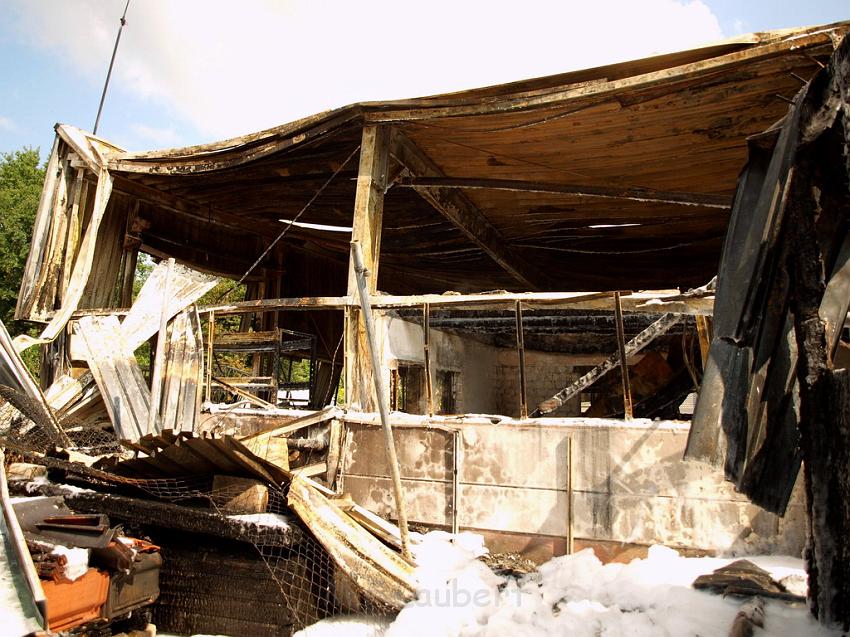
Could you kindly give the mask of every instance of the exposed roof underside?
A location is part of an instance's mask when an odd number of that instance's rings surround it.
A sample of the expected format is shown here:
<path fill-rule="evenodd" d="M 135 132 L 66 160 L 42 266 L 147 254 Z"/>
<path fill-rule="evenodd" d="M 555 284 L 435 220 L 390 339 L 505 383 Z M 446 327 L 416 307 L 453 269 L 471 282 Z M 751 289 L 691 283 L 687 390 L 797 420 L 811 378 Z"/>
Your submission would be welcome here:
<path fill-rule="evenodd" d="M 715 274 L 737 176 L 747 156 L 746 139 L 782 119 L 800 86 L 825 62 L 849 24 L 760 34 L 700 49 L 512 84 L 413 100 L 356 104 L 262 132 L 215 144 L 147 153 L 108 152 L 117 192 L 139 197 L 141 218 L 150 223 L 140 231 L 145 250 L 174 256 L 198 267 L 240 276 L 283 227 L 279 219 L 292 219 L 350 155 L 354 155 L 299 220 L 306 223 L 351 226 L 361 130 L 368 123 L 385 123 L 423 157 L 429 170 L 414 170 L 398 150 L 391 151 L 390 187 L 385 200 L 379 288 L 394 293 L 528 288 L 495 262 L 484 247 L 432 206 L 421 193 L 460 197 L 470 209 L 479 211 L 511 253 L 540 273 L 536 288 L 565 290 L 661 288 L 701 285 Z M 347 261 L 349 234 L 292 227 L 281 245 L 284 252 L 321 254 L 343 266 Z"/>

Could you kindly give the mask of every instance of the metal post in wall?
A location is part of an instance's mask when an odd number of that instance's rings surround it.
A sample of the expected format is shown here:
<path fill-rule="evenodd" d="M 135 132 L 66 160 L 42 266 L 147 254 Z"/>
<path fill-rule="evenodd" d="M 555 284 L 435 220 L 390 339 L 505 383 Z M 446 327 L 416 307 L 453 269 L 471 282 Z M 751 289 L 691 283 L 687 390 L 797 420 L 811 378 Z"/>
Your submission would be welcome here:
<path fill-rule="evenodd" d="M 571 555 L 574 551 L 573 540 L 573 481 L 574 474 L 573 461 L 573 440 L 572 435 L 568 435 L 566 440 L 567 446 L 567 506 L 568 510 L 567 515 L 567 524 L 566 553 Z"/>
<path fill-rule="evenodd" d="M 614 291 L 615 316 L 617 339 L 622 377 L 623 400 L 624 406 L 624 418 L 630 421 L 633 417 L 633 407 L 626 353 L 624 328 L 621 299 L 619 291 Z"/>
<path fill-rule="evenodd" d="M 383 383 L 373 320 L 366 281 L 367 272 L 363 262 L 362 250 L 358 241 L 351 241 L 351 252 L 365 330 L 372 368 L 372 376 L 381 420 L 385 436 L 385 445 L 392 478 L 402 546 L 402 553 L 407 559 L 411 557 L 406 509 L 404 502 L 398 460 L 391 425 L 389 420 L 388 401 Z"/>
<path fill-rule="evenodd" d="M 520 301 L 516 301 L 515 308 L 517 349 L 519 360 L 520 404 L 520 417 L 525 420 L 528 416 L 526 381 L 525 358 L 524 345 L 524 337 L 522 319 L 522 309 Z"/>
<path fill-rule="evenodd" d="M 459 481 L 461 457 L 460 459 L 462 439 L 460 430 L 454 430 L 453 435 L 453 450 L 452 454 L 453 460 L 453 475 L 452 498 L 452 533 L 456 535 L 459 531 L 459 512 L 460 486 Z"/>
<path fill-rule="evenodd" d="M 213 349 L 215 326 L 215 312 L 210 310 L 208 320 L 208 331 L 207 354 L 206 387 L 206 399 L 208 402 L 212 402 L 211 386 L 212 380 L 213 354 Z"/>
<path fill-rule="evenodd" d="M 424 344 L 424 362 L 426 382 L 427 407 L 429 416 L 434 416 L 433 397 L 433 391 L 431 371 L 430 356 L 430 304 L 426 302 L 423 306 L 423 322 Z"/>

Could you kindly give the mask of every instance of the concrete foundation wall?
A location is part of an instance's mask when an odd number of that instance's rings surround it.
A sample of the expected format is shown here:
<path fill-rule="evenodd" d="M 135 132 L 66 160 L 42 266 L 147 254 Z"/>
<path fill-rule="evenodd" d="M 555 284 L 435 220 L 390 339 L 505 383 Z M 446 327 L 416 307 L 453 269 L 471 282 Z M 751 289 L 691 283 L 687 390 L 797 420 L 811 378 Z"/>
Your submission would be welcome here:
<path fill-rule="evenodd" d="M 397 415 L 395 431 L 409 518 L 414 523 L 451 526 L 453 503 L 453 435 L 460 435 L 458 518 L 461 528 L 561 537 L 566 537 L 569 513 L 567 438 L 572 436 L 574 465 L 572 471 L 573 533 L 576 538 L 640 544 L 657 544 L 736 553 L 770 552 L 800 556 L 804 541 L 805 513 L 798 489 L 783 520 L 749 503 L 724 480 L 720 471 L 706 464 L 682 460 L 688 429 L 687 423 L 638 420 L 630 423 L 587 419 L 543 419 L 532 421 L 469 419 L 457 424 L 432 423 L 430 429 L 414 423 L 410 417 Z M 381 430 L 374 425 L 349 422 L 342 464 L 342 487 L 357 501 L 380 515 L 395 517 Z"/>

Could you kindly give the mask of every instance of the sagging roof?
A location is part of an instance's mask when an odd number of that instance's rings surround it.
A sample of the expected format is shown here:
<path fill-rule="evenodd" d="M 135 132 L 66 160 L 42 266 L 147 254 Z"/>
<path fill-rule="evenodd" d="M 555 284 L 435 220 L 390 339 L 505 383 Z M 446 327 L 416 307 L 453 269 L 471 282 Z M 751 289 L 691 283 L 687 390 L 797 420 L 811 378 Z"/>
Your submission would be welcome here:
<path fill-rule="evenodd" d="M 173 256 L 197 268 L 240 276 L 273 238 L 320 192 L 298 221 L 350 228 L 358 166 L 357 151 L 364 126 L 390 125 L 394 139 L 384 211 L 379 288 L 393 294 L 494 289 L 587 290 L 685 287 L 703 284 L 715 274 L 737 179 L 747 155 L 747 138 L 769 128 L 786 114 L 789 101 L 830 55 L 850 25 L 846 23 L 757 34 L 698 49 L 511 84 L 416 99 L 355 104 L 268 130 L 212 144 L 152 152 L 125 152 L 91 137 L 115 179 L 113 193 L 139 201 L 137 230 L 144 250 L 159 256 Z M 350 234 L 293 226 L 280 246 L 283 255 L 267 261 L 285 269 L 286 254 L 316 255 L 326 267 L 346 271 Z M 324 289 L 322 293 L 344 293 L 344 273 L 338 290 Z"/>

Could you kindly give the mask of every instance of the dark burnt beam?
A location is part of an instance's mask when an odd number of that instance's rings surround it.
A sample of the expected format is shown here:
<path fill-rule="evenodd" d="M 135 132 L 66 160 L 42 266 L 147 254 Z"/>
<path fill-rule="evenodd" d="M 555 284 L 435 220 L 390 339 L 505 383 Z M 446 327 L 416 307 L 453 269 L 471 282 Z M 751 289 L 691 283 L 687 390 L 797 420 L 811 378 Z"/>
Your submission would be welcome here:
<path fill-rule="evenodd" d="M 244 218 L 215 208 L 207 205 L 201 205 L 180 196 L 171 194 L 143 184 L 139 181 L 116 175 L 113 188 L 114 191 L 137 199 L 185 217 L 209 223 L 218 227 L 261 236 L 273 236 L 281 231 L 282 225 L 271 224 L 254 219 L 249 222 Z"/>
<path fill-rule="evenodd" d="M 584 198 L 597 198 L 671 204 L 677 205 L 706 207 L 727 210 L 731 209 L 731 196 L 699 193 L 671 192 L 640 188 L 624 188 L 560 184 L 543 182 L 499 179 L 432 177 L 416 176 L 410 177 L 402 176 L 397 179 L 394 185 L 411 188 L 474 189 L 571 195 Z"/>
<path fill-rule="evenodd" d="M 526 288 L 532 290 L 547 288 L 547 277 L 528 262 L 518 253 L 511 248 L 508 242 L 499 231 L 468 198 L 455 189 L 438 186 L 417 185 L 413 188 L 437 211 L 460 230 L 499 265 Z M 446 178 L 440 168 L 411 140 L 401 132 L 395 131 L 391 151 L 392 156 L 415 177 Z"/>

